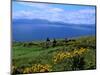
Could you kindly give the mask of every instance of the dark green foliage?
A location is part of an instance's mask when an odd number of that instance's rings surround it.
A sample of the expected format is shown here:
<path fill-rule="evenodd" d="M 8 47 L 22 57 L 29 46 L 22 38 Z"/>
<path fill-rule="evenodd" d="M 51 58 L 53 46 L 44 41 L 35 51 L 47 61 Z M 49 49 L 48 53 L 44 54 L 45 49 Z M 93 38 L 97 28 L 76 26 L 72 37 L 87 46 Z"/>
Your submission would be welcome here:
<path fill-rule="evenodd" d="M 96 64 L 92 64 L 94 63 L 92 62 L 88 65 L 90 66 L 86 69 L 96 69 Z"/>
<path fill-rule="evenodd" d="M 49 48 L 50 44 L 50 39 L 48 37 L 46 40 L 46 48 Z"/>
<path fill-rule="evenodd" d="M 55 38 L 54 38 L 52 43 L 52 47 L 55 47 L 57 42 Z"/>
<path fill-rule="evenodd" d="M 47 36 L 46 42 L 49 41 L 50 43 L 50 40 Z"/>
<path fill-rule="evenodd" d="M 73 61 L 72 68 L 74 70 L 84 70 L 85 60 L 84 62 L 84 57 L 77 54 L 77 55 L 73 57 Z"/>

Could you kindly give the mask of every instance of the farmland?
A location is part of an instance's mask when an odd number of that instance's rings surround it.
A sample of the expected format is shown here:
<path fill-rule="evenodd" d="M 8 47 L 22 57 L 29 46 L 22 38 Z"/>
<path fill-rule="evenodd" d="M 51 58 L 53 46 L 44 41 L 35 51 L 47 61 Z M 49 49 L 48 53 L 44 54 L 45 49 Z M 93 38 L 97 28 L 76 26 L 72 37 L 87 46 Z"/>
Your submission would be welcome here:
<path fill-rule="evenodd" d="M 48 72 L 53 72 L 64 71 L 68 71 L 85 70 L 96 69 L 96 40 L 95 36 L 84 36 L 82 37 L 73 38 L 61 39 L 55 39 L 49 40 L 49 42 L 45 40 L 43 41 L 37 41 L 25 42 L 21 42 L 13 41 L 12 50 L 12 73 L 15 74 L 26 74 L 31 73 Z M 53 41 L 55 40 L 56 42 Z"/>

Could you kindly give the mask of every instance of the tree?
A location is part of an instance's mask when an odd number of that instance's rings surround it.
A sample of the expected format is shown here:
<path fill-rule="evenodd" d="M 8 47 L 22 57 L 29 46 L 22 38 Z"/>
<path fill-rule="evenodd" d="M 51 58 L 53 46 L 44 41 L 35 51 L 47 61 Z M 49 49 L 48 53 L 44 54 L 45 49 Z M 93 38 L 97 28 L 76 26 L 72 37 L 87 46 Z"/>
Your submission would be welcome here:
<path fill-rule="evenodd" d="M 66 37 L 64 41 L 67 43 L 68 41 L 68 39 Z"/>
<path fill-rule="evenodd" d="M 51 46 L 55 47 L 57 42 L 55 38 L 53 40 L 53 45 Z"/>
<path fill-rule="evenodd" d="M 50 41 L 50 40 L 47 36 L 46 42 Z"/>
<path fill-rule="evenodd" d="M 46 43 L 46 48 L 48 48 L 50 44 L 50 40 L 47 36 Z"/>

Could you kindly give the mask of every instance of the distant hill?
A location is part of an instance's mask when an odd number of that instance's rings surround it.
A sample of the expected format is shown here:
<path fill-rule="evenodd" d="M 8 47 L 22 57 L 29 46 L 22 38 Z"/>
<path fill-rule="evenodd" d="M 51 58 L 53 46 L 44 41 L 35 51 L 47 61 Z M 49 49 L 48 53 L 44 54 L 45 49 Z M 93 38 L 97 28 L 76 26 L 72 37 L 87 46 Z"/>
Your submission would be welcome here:
<path fill-rule="evenodd" d="M 83 27 L 95 27 L 94 23 L 93 25 L 87 24 L 78 24 L 66 23 L 60 21 L 58 22 L 54 21 L 56 22 L 52 21 L 50 21 L 42 19 L 13 19 L 12 23 L 15 24 L 36 24 L 34 25 L 39 24 L 49 24 L 60 25 L 64 25 L 65 27 L 65 25 L 69 26 L 76 25 Z"/>

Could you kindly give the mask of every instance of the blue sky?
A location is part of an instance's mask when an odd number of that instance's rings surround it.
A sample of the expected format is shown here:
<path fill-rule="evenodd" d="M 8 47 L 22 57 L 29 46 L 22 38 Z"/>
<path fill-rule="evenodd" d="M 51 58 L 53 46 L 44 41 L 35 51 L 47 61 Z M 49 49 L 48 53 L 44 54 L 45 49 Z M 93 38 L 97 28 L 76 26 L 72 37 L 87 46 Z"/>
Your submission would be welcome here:
<path fill-rule="evenodd" d="M 15 19 L 43 19 L 51 21 L 62 22 L 68 23 L 79 24 L 95 24 L 95 6 L 85 6 L 73 5 L 69 5 L 65 4 L 67 5 L 61 4 L 52 4 L 38 3 L 22 2 L 14 2 L 13 0 L 12 14 L 12 18 Z"/>

